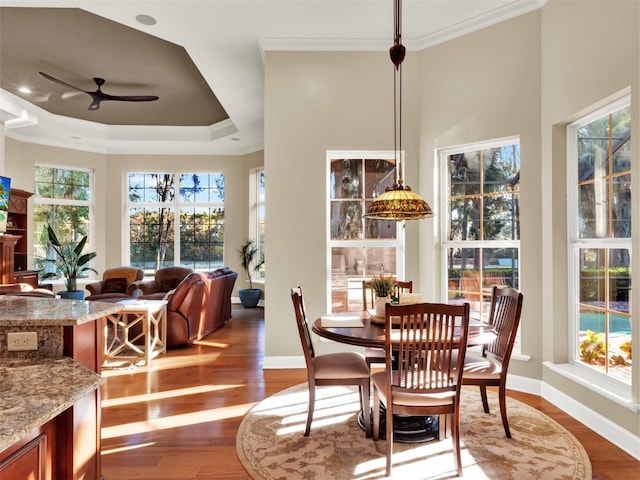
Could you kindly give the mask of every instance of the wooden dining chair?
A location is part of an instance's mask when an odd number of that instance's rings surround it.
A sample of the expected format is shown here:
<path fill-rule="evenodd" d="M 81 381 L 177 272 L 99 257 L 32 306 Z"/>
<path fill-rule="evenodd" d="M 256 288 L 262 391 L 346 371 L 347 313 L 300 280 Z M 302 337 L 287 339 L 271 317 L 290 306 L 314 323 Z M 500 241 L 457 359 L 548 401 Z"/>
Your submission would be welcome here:
<path fill-rule="evenodd" d="M 373 419 L 373 440 L 379 440 L 380 418 L 380 403 L 384 404 L 386 409 L 386 475 L 391 476 L 393 445 L 393 414 L 426 416 L 439 415 L 441 434 L 444 424 L 450 424 L 457 475 L 462 476 L 462 465 L 460 452 L 459 423 L 461 374 L 466 348 L 469 325 L 469 303 L 455 305 L 428 303 L 407 305 L 386 305 L 385 322 L 385 342 L 386 364 L 385 371 L 373 373 L 372 378 L 374 394 Z M 444 415 L 450 417 L 448 422 L 444 421 Z M 457 351 L 456 363 L 452 360 Z"/>
<path fill-rule="evenodd" d="M 309 389 L 309 399 L 307 419 L 304 436 L 309 436 L 315 405 L 315 391 L 318 386 L 353 385 L 358 386 L 363 415 L 366 436 L 371 437 L 370 381 L 370 372 L 363 355 L 359 352 L 342 352 L 316 355 L 309 330 L 303 298 L 302 287 L 291 288 L 291 296 L 307 369 Z"/>
<path fill-rule="evenodd" d="M 366 347 L 364 353 L 365 359 L 370 369 L 373 364 L 385 364 L 385 353 L 383 348 Z M 413 293 L 413 281 L 394 281 L 395 296 L 398 298 L 401 293 Z M 371 300 L 373 303 L 373 293 L 370 287 L 370 282 L 366 281 L 363 281 L 363 300 L 364 310 L 367 310 L 368 301 L 367 300 L 367 291 L 371 291 Z"/>
<path fill-rule="evenodd" d="M 500 288 L 494 285 L 492 295 L 489 322 L 496 334 L 496 338 L 491 342 L 482 346 L 481 355 L 469 354 L 465 356 L 463 378 L 463 385 L 479 385 L 484 411 L 489 413 L 486 389 L 489 385 L 498 387 L 499 404 L 506 437 L 511 438 L 506 409 L 506 381 L 508 368 L 519 325 L 523 300 L 523 294 L 516 289 L 508 287 Z"/>

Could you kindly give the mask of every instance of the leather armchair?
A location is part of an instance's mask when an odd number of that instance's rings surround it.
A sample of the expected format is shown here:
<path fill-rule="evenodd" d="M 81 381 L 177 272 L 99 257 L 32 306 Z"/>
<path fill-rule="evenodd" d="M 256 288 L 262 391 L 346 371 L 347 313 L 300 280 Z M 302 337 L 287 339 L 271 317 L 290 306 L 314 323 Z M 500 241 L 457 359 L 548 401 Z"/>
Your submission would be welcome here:
<path fill-rule="evenodd" d="M 126 266 L 107 269 L 103 272 L 103 280 L 85 285 L 85 287 L 91 294 L 84 299 L 91 301 L 118 298 L 130 298 L 136 288 L 134 282 L 144 279 L 144 270 L 139 268 Z"/>
<path fill-rule="evenodd" d="M 138 294 L 148 299 L 162 299 L 166 293 L 176 288 L 187 275 L 193 272 L 192 268 L 180 266 L 162 267 L 156 271 L 154 280 L 140 280 L 134 282 L 135 287 L 139 290 Z"/>

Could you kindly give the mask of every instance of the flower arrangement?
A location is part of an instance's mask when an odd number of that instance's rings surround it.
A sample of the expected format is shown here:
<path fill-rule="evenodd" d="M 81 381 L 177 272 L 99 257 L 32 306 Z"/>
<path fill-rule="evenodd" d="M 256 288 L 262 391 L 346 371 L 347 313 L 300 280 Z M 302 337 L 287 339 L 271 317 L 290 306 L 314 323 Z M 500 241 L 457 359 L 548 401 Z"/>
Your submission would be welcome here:
<path fill-rule="evenodd" d="M 370 281 L 370 287 L 375 293 L 378 298 L 384 298 L 389 296 L 394 292 L 394 288 L 395 282 L 391 276 L 385 276 L 381 274 L 378 276 L 374 276 Z"/>

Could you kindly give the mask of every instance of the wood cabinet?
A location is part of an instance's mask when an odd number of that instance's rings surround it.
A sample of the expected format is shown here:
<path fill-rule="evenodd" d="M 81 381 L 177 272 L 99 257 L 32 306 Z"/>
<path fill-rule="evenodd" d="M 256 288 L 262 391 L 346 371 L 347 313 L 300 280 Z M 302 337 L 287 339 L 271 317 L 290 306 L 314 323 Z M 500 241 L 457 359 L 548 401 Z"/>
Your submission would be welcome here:
<path fill-rule="evenodd" d="M 21 479 L 52 480 L 53 476 L 53 458 L 55 449 L 57 428 L 55 419 L 46 424 L 27 435 L 24 439 L 5 451 L 0 453 L 0 479 L 15 480 Z"/>
<path fill-rule="evenodd" d="M 14 283 L 14 251 L 16 243 L 20 240 L 20 236 L 9 234 L 0 235 L 0 280 L 2 284 Z"/>
<path fill-rule="evenodd" d="M 13 247 L 12 262 L 11 270 L 8 270 L 8 264 L 2 266 L 2 283 L 26 283 L 37 289 L 39 282 L 38 271 L 34 270 L 27 270 L 28 266 L 28 244 L 30 240 L 29 229 L 28 206 L 28 199 L 34 194 L 23 190 L 12 188 L 10 192 L 8 212 L 7 235 L 18 237 Z"/>

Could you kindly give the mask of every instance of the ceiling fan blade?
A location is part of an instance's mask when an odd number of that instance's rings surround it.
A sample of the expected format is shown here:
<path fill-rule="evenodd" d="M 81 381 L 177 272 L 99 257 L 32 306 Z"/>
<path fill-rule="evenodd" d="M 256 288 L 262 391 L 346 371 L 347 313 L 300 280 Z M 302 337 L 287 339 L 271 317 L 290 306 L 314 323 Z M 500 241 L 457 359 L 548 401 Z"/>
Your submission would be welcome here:
<path fill-rule="evenodd" d="M 73 85 L 69 84 L 50 75 L 43 72 L 39 72 L 43 77 L 60 85 L 63 86 L 77 90 L 86 93 L 90 93 L 80 88 Z"/>
<path fill-rule="evenodd" d="M 92 95 L 100 97 L 101 100 L 126 101 L 133 102 L 142 102 L 158 100 L 159 98 L 158 96 L 146 95 L 136 95 L 126 96 L 110 95 L 105 93 L 101 91 L 91 92 Z"/>
<path fill-rule="evenodd" d="M 100 106 L 101 99 L 96 97 L 92 95 L 93 100 L 89 107 L 88 106 L 88 110 L 98 110 Z"/>

